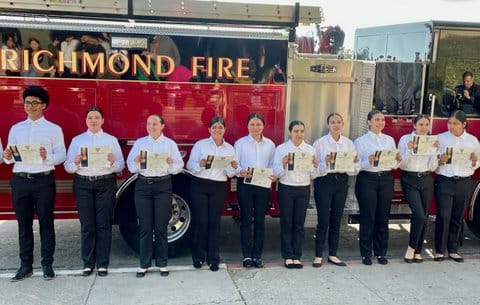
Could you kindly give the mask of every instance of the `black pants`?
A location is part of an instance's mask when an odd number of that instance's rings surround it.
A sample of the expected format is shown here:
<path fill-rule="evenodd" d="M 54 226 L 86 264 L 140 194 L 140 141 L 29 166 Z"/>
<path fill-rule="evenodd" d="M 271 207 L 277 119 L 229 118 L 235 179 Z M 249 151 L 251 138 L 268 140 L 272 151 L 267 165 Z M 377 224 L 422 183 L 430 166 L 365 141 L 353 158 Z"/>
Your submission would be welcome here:
<path fill-rule="evenodd" d="M 435 190 L 437 205 L 437 209 L 435 233 L 435 247 L 436 253 L 444 253 L 445 249 L 450 253 L 458 253 L 460 235 L 463 222 L 463 217 L 466 205 L 467 199 L 470 193 L 470 189 L 472 181 L 470 177 L 456 179 L 443 176 L 437 175 L 435 183 Z"/>
<path fill-rule="evenodd" d="M 246 184 L 243 183 L 243 178 L 239 178 L 237 185 L 237 195 L 240 206 L 241 218 L 240 234 L 241 238 L 242 250 L 244 258 L 252 258 L 259 259 L 262 257 L 264 241 L 264 231 L 265 215 L 268 205 L 270 189 Z M 253 236 L 253 243 L 252 240 L 252 228 L 251 230 L 252 216 L 254 225 Z"/>
<path fill-rule="evenodd" d="M 281 240 L 281 250 L 282 258 L 287 259 L 300 259 L 302 255 L 302 245 L 304 238 L 304 226 L 307 209 L 310 197 L 310 186 L 290 186 L 279 183 L 279 188 L 278 195 L 280 207 Z"/>
<path fill-rule="evenodd" d="M 372 173 L 361 171 L 357 177 L 355 189 L 355 193 L 359 204 L 360 212 L 360 225 L 359 238 L 360 252 L 362 257 L 370 257 L 372 254 L 372 242 L 373 244 L 373 252 L 375 256 L 385 256 L 388 249 L 388 242 L 389 234 L 388 229 L 389 217 L 391 206 L 391 201 L 393 197 L 393 176 L 389 173 L 384 173 L 380 175 L 376 173 Z"/>
<path fill-rule="evenodd" d="M 194 228 L 192 244 L 192 258 L 193 262 L 204 262 L 206 257 L 207 264 L 219 264 L 219 240 L 221 216 L 226 194 L 226 182 L 222 182 L 199 178 L 193 178 L 191 185 L 191 192 L 193 207 L 193 212 Z"/>
<path fill-rule="evenodd" d="M 405 199 L 408 203 L 412 213 L 411 216 L 411 222 L 409 240 L 409 246 L 414 249 L 416 254 L 420 254 L 421 253 L 428 217 L 428 208 L 432 200 L 434 187 L 433 178 L 430 174 L 418 177 L 415 173 L 402 172 L 401 183 Z"/>
<path fill-rule="evenodd" d="M 336 256 L 338 247 L 340 226 L 348 190 L 348 176 L 345 174 L 332 173 L 325 176 L 314 179 L 314 195 L 317 211 L 317 221 L 315 245 L 315 253 L 316 257 L 322 257 L 328 229 L 328 236 L 329 256 Z"/>
<path fill-rule="evenodd" d="M 22 266 L 31 268 L 33 263 L 33 252 L 34 246 L 33 227 L 32 229 L 34 214 L 37 213 L 40 231 L 41 246 L 42 266 L 52 265 L 55 248 L 54 209 L 54 203 L 56 190 L 56 186 L 53 173 L 49 175 L 33 178 L 22 177 L 14 175 L 11 180 L 12 194 L 12 201 L 18 224 L 19 244 L 19 254 Z"/>
<path fill-rule="evenodd" d="M 112 235 L 112 223 L 113 209 L 115 202 L 116 181 L 114 174 L 111 177 L 103 180 L 90 181 L 75 177 L 73 183 L 73 190 L 78 211 L 81 227 L 81 252 L 84 268 L 107 268 L 109 265 Z"/>
<path fill-rule="evenodd" d="M 139 223 L 140 239 L 140 268 L 150 268 L 153 254 L 153 231 L 155 235 L 155 262 L 157 267 L 166 267 L 168 259 L 168 240 L 167 231 L 170 214 L 172 207 L 172 184 L 170 176 L 167 177 L 157 178 L 150 180 L 137 179 L 134 196 L 137 215 Z"/>

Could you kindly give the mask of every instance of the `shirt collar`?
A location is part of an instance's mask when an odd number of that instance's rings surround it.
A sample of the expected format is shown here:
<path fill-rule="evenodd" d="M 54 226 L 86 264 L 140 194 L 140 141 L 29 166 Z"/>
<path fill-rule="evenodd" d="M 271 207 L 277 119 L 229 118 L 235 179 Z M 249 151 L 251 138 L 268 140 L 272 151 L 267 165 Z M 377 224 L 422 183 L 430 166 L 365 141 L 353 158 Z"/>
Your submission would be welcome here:
<path fill-rule="evenodd" d="M 463 140 L 465 139 L 466 135 L 467 134 L 465 130 L 464 130 L 462 134 L 463 135 L 457 136 L 456 137 L 453 133 L 449 132 L 450 136 L 454 137 L 455 138 L 461 138 Z"/>
<path fill-rule="evenodd" d="M 150 135 L 148 135 L 148 140 L 151 142 L 161 143 L 165 137 L 164 136 L 162 132 L 161 134 L 156 140 Z"/>
<path fill-rule="evenodd" d="M 216 146 L 217 146 L 212 136 L 211 136 L 207 139 L 209 139 L 209 142 Z M 225 144 L 225 139 L 223 139 L 223 141 L 221 145 L 217 147 L 223 147 Z"/>
<path fill-rule="evenodd" d="M 250 133 L 247 137 L 248 141 L 251 142 L 257 142 Z M 264 142 L 264 137 L 262 134 L 260 141 L 258 141 L 258 143 Z"/>
<path fill-rule="evenodd" d="M 373 132 L 369 130 L 368 133 L 372 139 L 381 139 L 383 137 L 383 133 L 381 131 L 379 134 L 373 133 Z"/>
<path fill-rule="evenodd" d="M 327 138 L 329 142 L 329 143 L 333 143 L 337 144 L 335 143 L 342 144 L 343 142 L 343 138 L 341 134 L 340 137 L 338 141 L 337 141 L 332 137 L 331 133 L 328 133 L 328 138 Z"/>
<path fill-rule="evenodd" d="M 94 133 L 89 130 L 87 130 L 87 134 L 90 136 L 94 136 L 99 137 L 103 135 L 103 130 L 101 129 L 96 133 Z"/>
<path fill-rule="evenodd" d="M 40 117 L 39 119 L 35 120 L 35 121 L 29 118 L 26 119 L 27 123 L 32 124 L 43 124 L 41 123 L 45 122 L 45 120 L 44 116 Z"/>
<path fill-rule="evenodd" d="M 291 139 L 290 138 L 288 142 L 291 147 L 295 149 L 296 148 L 297 148 L 297 146 L 295 146 Z M 303 149 L 305 145 L 305 141 L 302 141 L 298 146 L 298 148 L 299 148 Z"/>

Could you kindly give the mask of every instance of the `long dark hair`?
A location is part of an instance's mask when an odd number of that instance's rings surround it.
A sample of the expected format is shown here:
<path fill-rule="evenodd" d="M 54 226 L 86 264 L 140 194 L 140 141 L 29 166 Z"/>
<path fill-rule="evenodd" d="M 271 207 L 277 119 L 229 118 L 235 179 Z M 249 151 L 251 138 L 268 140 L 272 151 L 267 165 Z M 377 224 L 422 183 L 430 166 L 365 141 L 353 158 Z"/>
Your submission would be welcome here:
<path fill-rule="evenodd" d="M 448 118 L 454 118 L 458 120 L 463 124 L 465 124 L 465 130 L 468 126 L 468 124 L 466 115 L 464 111 L 460 110 L 454 110 L 456 111 L 451 112 Z"/>

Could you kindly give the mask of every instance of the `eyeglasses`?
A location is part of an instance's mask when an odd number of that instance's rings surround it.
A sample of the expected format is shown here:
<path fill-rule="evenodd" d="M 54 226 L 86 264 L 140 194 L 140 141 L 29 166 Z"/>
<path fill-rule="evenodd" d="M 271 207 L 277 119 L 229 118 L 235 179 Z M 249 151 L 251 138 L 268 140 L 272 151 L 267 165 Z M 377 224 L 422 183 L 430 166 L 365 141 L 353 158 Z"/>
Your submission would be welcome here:
<path fill-rule="evenodd" d="M 36 107 L 41 104 L 44 104 L 40 101 L 24 101 L 24 105 L 25 107 L 27 106 Z"/>

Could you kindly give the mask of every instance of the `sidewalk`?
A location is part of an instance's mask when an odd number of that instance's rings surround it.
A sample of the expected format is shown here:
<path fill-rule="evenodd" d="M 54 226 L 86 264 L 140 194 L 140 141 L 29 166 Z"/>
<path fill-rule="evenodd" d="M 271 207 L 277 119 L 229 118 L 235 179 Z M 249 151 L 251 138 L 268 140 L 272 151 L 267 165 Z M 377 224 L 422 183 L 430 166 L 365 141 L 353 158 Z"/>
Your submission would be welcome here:
<path fill-rule="evenodd" d="M 447 261 L 440 263 L 429 260 L 421 264 L 407 264 L 395 259 L 385 266 L 380 265 L 364 266 L 358 261 L 348 261 L 348 267 L 339 267 L 327 264 L 317 269 L 307 265 L 301 270 L 288 270 L 281 266 L 269 263 L 265 269 L 245 269 L 223 264 L 218 272 L 211 272 L 205 266 L 201 271 L 188 266 L 175 266 L 170 268 L 171 272 L 169 277 L 160 277 L 158 270 L 154 270 L 141 279 L 135 277 L 135 268 L 111 269 L 108 277 L 102 278 L 96 276 L 84 277 L 80 276 L 81 270 L 57 270 L 57 277 L 51 281 L 42 280 L 41 270 L 36 270 L 33 277 L 17 283 L 11 283 L 7 280 L 11 273 L 0 273 L 0 304 L 23 305 L 61 304 L 76 305 L 145 304 L 194 305 L 220 304 L 235 305 L 245 304 L 252 305 L 270 304 L 281 305 L 304 304 L 383 305 L 444 304 L 469 305 L 478 304 L 480 293 L 478 286 L 480 278 L 480 259 L 468 257 L 463 264 Z"/>

